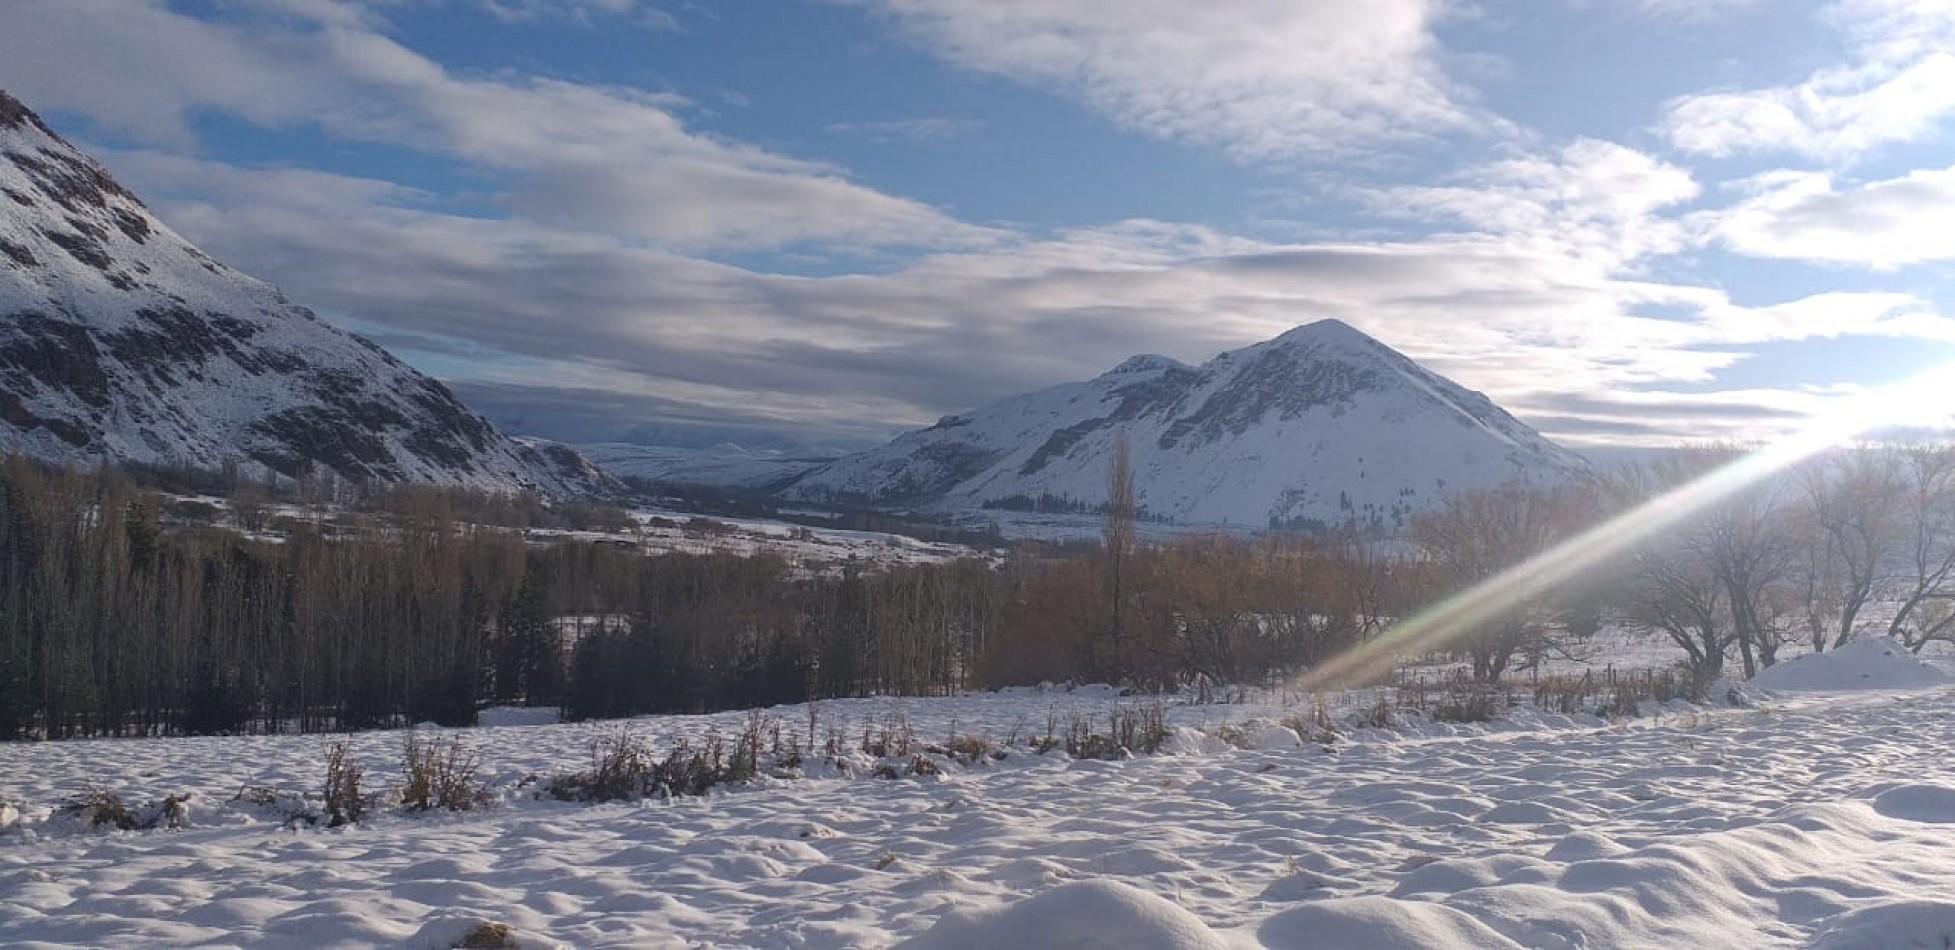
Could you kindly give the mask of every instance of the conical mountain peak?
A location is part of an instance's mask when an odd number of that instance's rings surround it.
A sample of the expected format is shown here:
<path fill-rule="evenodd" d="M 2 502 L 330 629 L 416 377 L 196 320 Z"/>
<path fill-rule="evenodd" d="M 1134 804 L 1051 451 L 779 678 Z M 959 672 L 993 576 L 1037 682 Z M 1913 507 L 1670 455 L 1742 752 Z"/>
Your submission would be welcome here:
<path fill-rule="evenodd" d="M 976 509 L 1089 510 L 1105 501 L 1108 465 L 1118 443 L 1129 445 L 1141 505 L 1154 515 L 1184 522 L 1262 527 L 1274 524 L 1399 524 L 1450 490 L 1493 485 L 1518 477 L 1545 481 L 1579 475 L 1586 464 L 1479 395 L 1453 384 L 1342 321 L 1325 319 L 1179 372 L 1138 373 L 1178 365 L 1158 357 L 1138 357 L 1093 380 L 1022 395 L 958 416 L 959 424 L 919 431 L 812 472 L 790 491 L 801 498 L 912 505 L 948 511 Z"/>
<path fill-rule="evenodd" d="M 1191 368 L 1185 364 L 1166 356 L 1155 354 L 1141 354 L 1128 358 L 1105 375 L 1133 375 L 1179 369 L 1184 370 Z"/>
<path fill-rule="evenodd" d="M 1261 345 L 1282 347 L 1299 346 L 1321 347 L 1336 346 L 1358 351 L 1379 352 L 1398 355 L 1390 346 L 1339 319 L 1328 318 L 1300 325 Z"/>

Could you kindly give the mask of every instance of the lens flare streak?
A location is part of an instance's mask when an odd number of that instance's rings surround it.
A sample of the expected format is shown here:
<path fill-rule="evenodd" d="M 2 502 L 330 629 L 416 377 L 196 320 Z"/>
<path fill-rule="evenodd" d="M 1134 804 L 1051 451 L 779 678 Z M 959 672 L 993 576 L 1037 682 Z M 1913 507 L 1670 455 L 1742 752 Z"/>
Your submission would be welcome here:
<path fill-rule="evenodd" d="M 1681 524 L 1735 494 L 1828 449 L 1849 443 L 1874 429 L 1903 422 L 1948 421 L 1950 400 L 1955 397 L 1955 363 L 1948 363 L 1900 383 L 1866 393 L 1796 433 L 1761 448 L 1568 539 L 1391 627 L 1374 639 L 1319 665 L 1299 678 L 1295 686 L 1308 690 L 1335 690 L 1375 681 L 1390 670 L 1399 657 L 1433 651 L 1631 551 L 1637 544 Z"/>

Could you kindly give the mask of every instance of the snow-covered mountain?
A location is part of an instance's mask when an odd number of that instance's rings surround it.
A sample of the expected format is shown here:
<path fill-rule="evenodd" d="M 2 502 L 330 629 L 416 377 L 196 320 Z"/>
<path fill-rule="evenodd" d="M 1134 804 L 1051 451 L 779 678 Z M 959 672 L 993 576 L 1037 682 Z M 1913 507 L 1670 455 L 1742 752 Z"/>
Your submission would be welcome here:
<path fill-rule="evenodd" d="M 1449 491 L 1494 485 L 1512 479 L 1559 480 L 1587 471 L 1587 462 L 1512 417 L 1483 395 L 1459 387 L 1341 321 L 1328 320 L 1296 328 L 1277 339 L 1229 352 L 1195 368 L 1161 356 L 1136 356 L 1100 377 L 1003 400 L 818 469 L 787 490 L 797 498 L 946 509 L 1093 506 L 1105 503 L 1112 456 L 1120 439 L 1128 443 L 1139 505 L 1149 514 L 1182 522 L 1262 527 L 1274 523 L 1397 523 Z"/>
<path fill-rule="evenodd" d="M 16 449 L 47 459 L 86 463 L 104 460 L 214 467 L 227 462 L 289 474 L 309 466 L 360 480 L 407 481 L 506 490 L 529 488 L 557 494 L 586 492 L 608 480 L 567 448 L 541 449 L 514 441 L 459 403 L 444 385 L 409 368 L 370 342 L 329 325 L 279 292 L 208 257 L 158 221 L 139 200 L 12 97 L 0 91 L 0 451 Z"/>

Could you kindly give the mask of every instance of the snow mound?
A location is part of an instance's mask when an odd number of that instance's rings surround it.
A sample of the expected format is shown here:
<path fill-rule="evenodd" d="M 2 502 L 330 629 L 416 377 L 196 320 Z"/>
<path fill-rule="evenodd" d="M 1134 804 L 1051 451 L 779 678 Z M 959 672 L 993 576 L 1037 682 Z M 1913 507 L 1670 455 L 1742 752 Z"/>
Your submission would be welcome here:
<path fill-rule="evenodd" d="M 1257 937 L 1267 948 L 1308 947 L 1314 950 L 1428 950 L 1443 947 L 1478 948 L 1490 950 L 1520 946 L 1477 920 L 1458 910 L 1436 903 L 1372 896 L 1326 900 L 1285 911 L 1267 919 L 1257 930 Z"/>
<path fill-rule="evenodd" d="M 1302 740 L 1294 730 L 1279 724 L 1269 723 L 1259 726 L 1252 734 L 1250 740 L 1252 748 L 1260 750 L 1276 750 L 1297 748 L 1302 744 Z"/>
<path fill-rule="evenodd" d="M 1876 796 L 1872 803 L 1875 811 L 1889 818 L 1926 823 L 1955 823 L 1955 788 L 1935 785 L 1910 784 L 1887 789 Z"/>
<path fill-rule="evenodd" d="M 1876 904 L 1843 914 L 1816 936 L 1810 946 L 1814 950 L 1913 950 L 1918 947 L 1939 950 L 1955 945 L 1955 903 L 1925 899 L 1915 899 Z"/>
<path fill-rule="evenodd" d="M 1231 748 L 1228 743 L 1202 730 L 1187 726 L 1172 726 L 1161 750 L 1165 753 L 1175 755 L 1202 755 L 1226 752 Z"/>
<path fill-rule="evenodd" d="M 1567 836 L 1553 846 L 1546 855 L 1549 860 L 1569 862 L 1612 858 L 1628 853 L 1630 849 L 1616 842 L 1607 836 L 1596 832 L 1578 831 Z"/>
<path fill-rule="evenodd" d="M 1915 688 L 1947 684 L 1952 680 L 1947 674 L 1927 664 L 1891 638 L 1877 637 L 1855 640 L 1834 651 L 1807 655 L 1771 667 L 1757 674 L 1748 684 L 1753 687 L 1777 691 L 1824 691 Z"/>
<path fill-rule="evenodd" d="M 956 911 L 944 917 L 929 931 L 901 945 L 906 950 L 984 950 L 1001 947 L 1030 950 L 1224 950 L 1228 945 L 1199 919 L 1168 900 L 1114 881 L 1094 880 L 1066 884 L 1039 895 L 999 908 L 982 911 Z"/>

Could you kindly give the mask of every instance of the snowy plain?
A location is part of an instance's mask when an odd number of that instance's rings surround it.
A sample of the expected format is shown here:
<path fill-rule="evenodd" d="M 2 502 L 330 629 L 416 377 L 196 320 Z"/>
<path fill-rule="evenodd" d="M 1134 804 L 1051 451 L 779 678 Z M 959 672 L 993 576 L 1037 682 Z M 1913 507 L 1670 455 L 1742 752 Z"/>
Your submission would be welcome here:
<path fill-rule="evenodd" d="M 10 946 L 450 946 L 480 922 L 509 924 L 526 946 L 1037 947 L 1942 947 L 1955 937 L 1955 690 L 1907 656 L 1876 649 L 1804 661 L 1799 691 L 1759 694 L 1740 706 L 1668 706 L 1622 722 L 1515 709 L 1490 724 L 1357 728 L 1364 695 L 1344 696 L 1333 711 L 1347 726 L 1336 743 L 1300 742 L 1275 722 L 1302 709 L 1273 694 L 1257 704 L 1172 706 L 1173 740 L 1162 754 L 1105 762 L 1018 750 L 999 762 L 892 780 L 830 768 L 677 800 L 589 806 L 536 798 L 524 779 L 585 766 L 592 741 L 627 726 L 654 743 L 740 730 L 747 714 L 646 718 L 624 723 L 501 725 L 451 733 L 481 751 L 499 804 L 478 814 L 383 814 L 341 830 L 284 825 L 269 811 L 227 801 L 244 785 L 317 789 L 328 736 L 89 741 L 0 747 L 0 798 L 17 806 L 16 826 L 0 835 L 0 942 Z M 904 718 L 924 742 L 961 734 L 1036 736 L 1049 716 L 1102 715 L 1127 699 L 1091 690 L 1025 690 L 942 699 L 828 701 L 812 709 L 817 732 L 850 735 Z M 177 831 L 97 832 L 48 814 L 50 805 L 93 784 L 142 802 L 190 791 L 187 827 Z M 346 737 L 378 785 L 396 776 L 401 733 L 375 732 Z M 809 706 L 767 711 L 805 735 Z M 1247 749 L 1211 737 L 1232 730 Z"/>
<path fill-rule="evenodd" d="M 897 533 L 808 526 L 765 518 L 705 517 L 665 508 L 642 506 L 628 510 L 631 529 L 615 531 L 532 528 L 520 532 L 530 543 L 541 546 L 570 541 L 603 544 L 653 557 L 667 554 L 755 556 L 768 553 L 810 573 L 837 573 L 850 562 L 867 571 L 906 565 L 941 563 L 966 558 L 1000 558 L 1004 551 L 986 551 L 957 543 L 927 541 Z M 271 507 L 274 523 L 281 520 L 327 525 L 344 522 L 344 513 L 334 509 L 282 504 Z M 227 512 L 231 506 L 224 498 L 208 495 L 170 495 L 170 501 L 205 507 L 215 512 Z M 226 514 L 221 523 L 259 541 L 280 543 L 287 539 L 283 530 L 246 531 Z M 515 531 L 491 526 L 477 526 L 478 530 Z"/>

